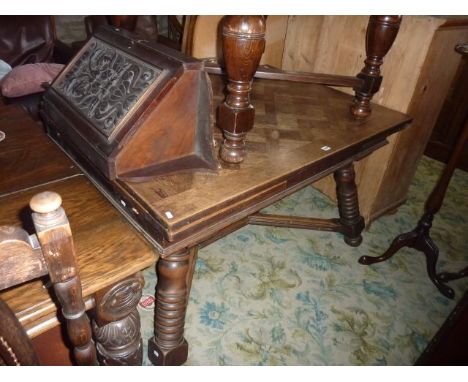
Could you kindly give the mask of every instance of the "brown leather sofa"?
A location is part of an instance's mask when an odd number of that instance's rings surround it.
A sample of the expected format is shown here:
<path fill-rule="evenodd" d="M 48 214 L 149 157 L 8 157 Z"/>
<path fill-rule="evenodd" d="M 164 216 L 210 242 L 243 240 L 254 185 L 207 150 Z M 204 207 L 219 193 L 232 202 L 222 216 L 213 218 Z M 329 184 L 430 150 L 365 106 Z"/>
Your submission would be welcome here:
<path fill-rule="evenodd" d="M 0 16 L 0 59 L 15 67 L 20 65 L 45 62 L 67 64 L 71 58 L 83 45 L 86 41 L 78 41 L 69 46 L 57 40 L 54 18 L 53 16 Z M 151 41 L 156 41 L 175 49 L 180 49 L 180 43 L 164 36 L 159 35 L 155 16 L 104 16 L 87 16 L 84 21 L 88 39 L 99 26 L 110 25 L 120 27 L 131 31 L 143 39 Z M 14 98 L 0 97 L 0 104 L 20 104 L 34 119 L 39 119 L 38 108 L 42 93 L 36 93 L 29 95 Z"/>
<path fill-rule="evenodd" d="M 54 20 L 53 16 L 0 16 L 0 58 L 9 64 L 13 67 L 26 64 L 50 62 L 67 64 L 73 53 L 65 44 L 59 42 L 56 38 L 56 33 Z M 38 118 L 38 107 L 42 93 L 33 94 L 14 98 L 1 97 L 0 102 L 7 104 L 18 104 L 22 106 L 36 119 Z"/>
<path fill-rule="evenodd" d="M 97 16 L 87 16 L 84 20 L 87 36 L 90 37 L 99 26 L 110 26 L 119 27 L 131 31 L 140 38 L 146 40 L 160 43 L 177 50 L 180 50 L 180 42 L 169 38 L 158 33 L 158 26 L 155 16 L 144 15 L 134 16 L 136 15 L 126 16 L 106 16 L 101 15 Z"/>

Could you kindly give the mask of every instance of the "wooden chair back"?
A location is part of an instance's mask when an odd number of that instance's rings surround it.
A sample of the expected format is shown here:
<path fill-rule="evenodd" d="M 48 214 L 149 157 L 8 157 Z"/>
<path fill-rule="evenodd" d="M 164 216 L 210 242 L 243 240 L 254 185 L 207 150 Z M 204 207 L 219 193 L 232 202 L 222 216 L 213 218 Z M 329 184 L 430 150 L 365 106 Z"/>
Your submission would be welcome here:
<path fill-rule="evenodd" d="M 20 227 L 0 226 L 0 290 L 8 288 L 42 276 L 49 275 L 55 294 L 62 309 L 62 313 L 67 323 L 67 333 L 72 344 L 75 358 L 78 365 L 97 365 L 96 351 L 92 336 L 90 322 L 85 310 L 85 306 L 82 296 L 82 289 L 77 266 L 73 241 L 70 226 L 66 215 L 61 205 L 61 197 L 56 192 L 43 192 L 35 195 L 31 200 L 30 204 L 36 234 L 30 235 Z M 38 361 L 28 337 L 21 325 L 14 315 L 5 303 L 0 301 L 0 364 L 13 365 L 36 365 Z"/>

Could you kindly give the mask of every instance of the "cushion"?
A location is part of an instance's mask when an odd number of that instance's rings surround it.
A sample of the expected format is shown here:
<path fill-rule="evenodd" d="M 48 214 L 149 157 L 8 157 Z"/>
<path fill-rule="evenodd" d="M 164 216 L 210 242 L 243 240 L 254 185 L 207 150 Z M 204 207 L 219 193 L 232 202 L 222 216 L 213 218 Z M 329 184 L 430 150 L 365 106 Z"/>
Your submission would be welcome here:
<path fill-rule="evenodd" d="M 6 62 L 0 59 L 0 86 L 2 81 L 2 80 L 12 69 L 10 65 Z"/>
<path fill-rule="evenodd" d="M 13 68 L 3 79 L 1 85 L 1 91 L 3 96 L 13 98 L 45 91 L 45 89 L 40 85 L 44 83 L 51 83 L 57 76 L 64 66 L 61 64 L 37 63 L 23 65 Z"/>

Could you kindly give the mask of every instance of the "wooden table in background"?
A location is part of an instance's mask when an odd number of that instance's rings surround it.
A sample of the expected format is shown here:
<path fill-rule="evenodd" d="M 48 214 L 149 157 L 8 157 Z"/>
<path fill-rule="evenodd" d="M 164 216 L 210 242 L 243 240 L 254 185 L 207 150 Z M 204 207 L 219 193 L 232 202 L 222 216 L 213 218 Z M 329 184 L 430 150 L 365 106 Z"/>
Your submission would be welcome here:
<path fill-rule="evenodd" d="M 97 349 L 102 364 L 141 364 L 142 353 L 139 316 L 136 309 L 144 282 L 140 271 L 155 263 L 157 257 L 154 250 L 122 217 L 95 188 L 83 174 L 54 143 L 50 140 L 36 123 L 20 109 L 15 107 L 2 107 L 0 111 L 0 128 L 7 136 L 0 144 L 0 225 L 13 225 L 22 226 L 30 233 L 34 232 L 28 200 L 35 194 L 46 190 L 58 192 L 62 196 L 64 208 L 69 218 L 74 240 L 86 308 L 92 310 L 94 334 L 97 340 Z M 33 341 L 42 364 L 71 364 L 71 359 L 60 330 L 59 322 L 60 318 L 54 299 L 41 279 L 3 291 L 0 295 L 15 313 Z"/>

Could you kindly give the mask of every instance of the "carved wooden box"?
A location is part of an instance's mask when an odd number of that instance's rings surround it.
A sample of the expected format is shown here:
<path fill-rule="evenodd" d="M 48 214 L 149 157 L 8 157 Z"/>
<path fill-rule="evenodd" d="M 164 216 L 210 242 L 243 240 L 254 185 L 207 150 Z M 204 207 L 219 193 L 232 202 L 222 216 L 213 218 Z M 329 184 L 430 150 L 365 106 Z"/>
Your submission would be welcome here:
<path fill-rule="evenodd" d="M 213 122 L 211 84 L 201 62 L 159 44 L 135 39 L 132 35 L 117 28 L 102 28 L 91 38 L 57 78 L 44 94 L 41 113 L 49 133 L 74 157 L 90 166 L 109 180 L 119 179 L 141 181 L 159 175 L 182 170 L 203 170 L 214 171 L 217 166 L 213 149 L 212 126 Z"/>

